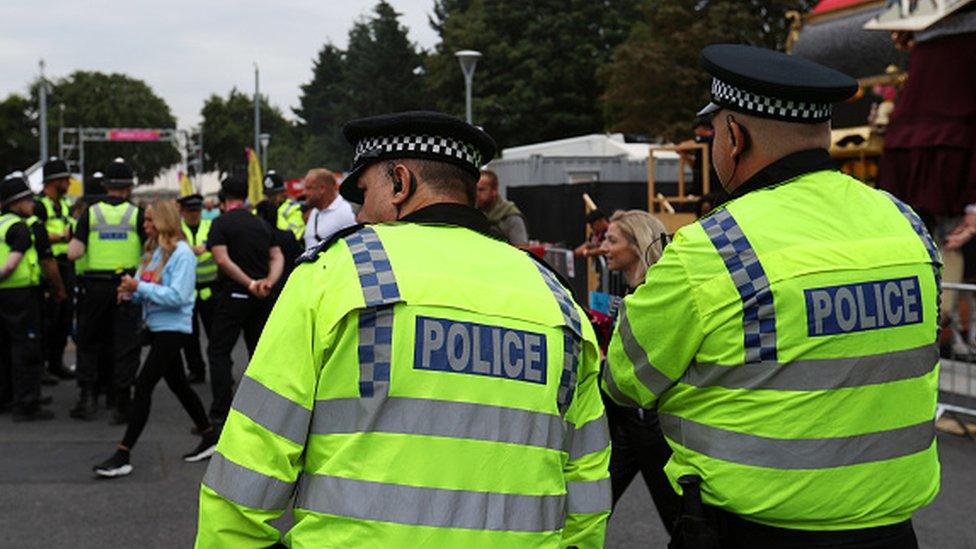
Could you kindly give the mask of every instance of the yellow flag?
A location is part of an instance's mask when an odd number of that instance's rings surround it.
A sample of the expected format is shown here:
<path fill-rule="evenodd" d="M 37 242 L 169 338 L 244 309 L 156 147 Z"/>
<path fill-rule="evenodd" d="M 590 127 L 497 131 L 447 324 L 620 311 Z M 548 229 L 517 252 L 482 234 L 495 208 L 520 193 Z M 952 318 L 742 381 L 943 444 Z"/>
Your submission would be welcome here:
<path fill-rule="evenodd" d="M 188 195 L 194 194 L 194 190 L 187 174 L 181 172 L 180 184 L 180 188 L 179 192 L 181 197 L 190 196 Z"/>
<path fill-rule="evenodd" d="M 252 206 L 264 199 L 263 184 L 263 178 L 262 169 L 256 153 L 253 149 L 246 148 L 247 159 L 248 199 Z"/>

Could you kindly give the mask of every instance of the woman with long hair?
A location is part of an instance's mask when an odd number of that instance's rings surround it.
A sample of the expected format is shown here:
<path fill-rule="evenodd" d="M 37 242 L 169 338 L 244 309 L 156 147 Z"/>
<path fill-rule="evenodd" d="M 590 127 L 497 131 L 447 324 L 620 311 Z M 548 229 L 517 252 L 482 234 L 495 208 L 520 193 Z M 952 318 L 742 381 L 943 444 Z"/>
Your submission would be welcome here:
<path fill-rule="evenodd" d="M 160 379 L 164 379 L 194 422 L 203 440 L 193 451 L 183 456 L 185 461 L 194 462 L 209 458 L 213 453 L 218 436 L 204 410 L 202 403 L 186 379 L 180 354 L 185 339 L 192 331 L 191 321 L 195 297 L 195 256 L 184 239 L 178 210 L 173 200 L 157 200 L 144 213 L 144 227 L 147 238 L 143 258 L 135 278 L 125 275 L 118 289 L 118 300 L 130 299 L 143 304 L 143 314 L 150 338 L 150 350 L 135 383 L 135 393 L 129 420 L 125 433 L 114 454 L 107 460 L 95 466 L 94 471 L 97 475 L 110 478 L 131 474 L 130 453 L 146 424 L 150 409 L 152 392 Z"/>
<path fill-rule="evenodd" d="M 603 396 L 611 435 L 611 449 L 610 470 L 613 504 L 616 504 L 638 472 L 642 475 L 665 527 L 670 533 L 680 512 L 680 500 L 672 488 L 664 472 L 664 467 L 672 453 L 662 433 L 656 410 L 637 410 L 617 405 L 610 398 Z M 609 269 L 621 272 L 626 280 L 629 293 L 644 282 L 647 270 L 660 259 L 667 236 L 667 230 L 661 221 L 643 210 L 616 211 L 612 216 L 601 249 Z"/>

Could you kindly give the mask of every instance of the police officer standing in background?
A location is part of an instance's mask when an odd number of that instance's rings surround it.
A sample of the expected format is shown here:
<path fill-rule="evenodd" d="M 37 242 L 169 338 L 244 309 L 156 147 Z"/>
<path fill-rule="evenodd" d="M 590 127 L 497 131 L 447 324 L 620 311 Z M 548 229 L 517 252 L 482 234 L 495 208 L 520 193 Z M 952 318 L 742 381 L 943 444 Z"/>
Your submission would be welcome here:
<path fill-rule="evenodd" d="M 73 322 L 73 301 L 75 281 L 74 266 L 67 256 L 68 244 L 71 238 L 73 222 L 70 216 L 70 204 L 65 197 L 70 181 L 70 174 L 66 162 L 53 156 L 43 165 L 43 190 L 36 200 L 34 215 L 44 225 L 58 269 L 60 277 L 68 293 L 67 299 L 57 300 L 53 287 L 48 287 L 44 294 L 43 323 L 43 348 L 48 374 L 63 379 L 69 379 L 74 376 L 65 367 L 63 361 L 64 352 Z"/>
<path fill-rule="evenodd" d="M 201 214 L 203 203 L 203 197 L 197 193 L 177 199 L 183 224 L 182 229 L 187 241 L 197 258 L 196 275 L 196 298 L 192 322 L 193 332 L 188 338 L 183 352 L 186 359 L 189 373 L 188 379 L 189 383 L 203 383 L 205 379 L 206 364 L 201 351 L 200 340 L 200 325 L 209 339 L 213 312 L 213 287 L 217 279 L 218 268 L 212 254 L 206 247 L 212 221 L 202 219 Z"/>
<path fill-rule="evenodd" d="M 938 382 L 937 318 L 941 265 L 938 251 L 915 213 L 897 199 L 836 171 L 829 156 L 831 104 L 847 99 L 858 89 L 854 79 L 802 58 L 748 46 L 714 45 L 702 50 L 702 65 L 713 77 L 710 104 L 701 112 L 712 117 L 714 167 L 731 200 L 698 222 L 682 228 L 636 292 L 625 298 L 608 354 L 605 389 L 618 403 L 658 409 L 662 429 L 675 453 L 664 470 L 686 503 L 671 547 L 780 548 L 784 547 L 917 548 L 910 516 L 934 498 L 940 486 L 934 424 Z"/>
<path fill-rule="evenodd" d="M 219 269 L 218 280 L 208 350 L 213 397 L 210 413 L 211 419 L 218 424 L 225 420 L 233 399 L 232 351 L 242 332 L 249 356 L 253 353 L 273 304 L 269 297 L 283 270 L 283 257 L 280 249 L 274 242 L 271 228 L 246 207 L 247 181 L 237 175 L 231 175 L 221 182 L 222 215 L 213 221 L 209 232 L 207 244 Z"/>
<path fill-rule="evenodd" d="M 47 278 L 55 299 L 63 301 L 66 295 L 53 260 L 45 229 L 33 216 L 34 206 L 31 191 L 22 173 L 16 172 L 6 177 L 0 185 L 0 202 L 2 209 L 0 216 L 0 354 L 0 412 L 12 409 L 14 421 L 51 420 L 54 416 L 51 411 L 41 408 L 41 380 L 44 369 L 41 353 L 41 340 L 40 289 L 42 270 Z"/>
<path fill-rule="evenodd" d="M 274 170 L 268 170 L 264 180 L 264 186 L 267 199 L 276 206 L 278 213 L 277 225 L 279 229 L 291 232 L 297 240 L 302 241 L 305 230 L 305 223 L 302 215 L 301 204 L 285 194 L 286 187 L 283 178 Z"/>
<path fill-rule="evenodd" d="M 79 221 L 68 251 L 69 259 L 74 260 L 85 257 L 86 269 L 80 280 L 77 341 L 78 359 L 76 374 L 79 387 L 79 401 L 69 414 L 75 419 L 92 420 L 96 410 L 96 389 L 100 351 L 107 354 L 110 348 L 112 359 L 112 388 L 115 398 L 115 409 L 111 420 L 113 424 L 124 424 L 127 420 L 132 384 L 137 371 L 140 356 L 139 329 L 142 308 L 128 300 L 117 300 L 116 290 L 123 275 L 133 275 L 138 267 L 144 241 L 143 212 L 128 200 L 135 181 L 134 172 L 122 158 L 118 158 L 106 168 L 103 183 L 107 196 L 102 200 L 93 203 Z"/>
<path fill-rule="evenodd" d="M 380 224 L 348 228 L 306 253 L 286 285 L 234 400 L 234 407 L 202 484 L 197 547 L 267 547 L 281 540 L 267 522 L 287 509 L 294 493 L 297 522 L 288 537 L 294 545 L 404 547 L 420 544 L 429 547 L 603 547 L 606 521 L 610 511 L 609 438 L 597 382 L 599 353 L 593 332 L 573 298 L 547 267 L 492 236 L 488 220 L 473 207 L 479 167 L 493 156 L 496 145 L 486 133 L 455 118 L 437 113 L 413 112 L 352 121 L 343 129 L 357 156 L 344 185 L 359 185 L 366 197 L 358 220 Z"/>

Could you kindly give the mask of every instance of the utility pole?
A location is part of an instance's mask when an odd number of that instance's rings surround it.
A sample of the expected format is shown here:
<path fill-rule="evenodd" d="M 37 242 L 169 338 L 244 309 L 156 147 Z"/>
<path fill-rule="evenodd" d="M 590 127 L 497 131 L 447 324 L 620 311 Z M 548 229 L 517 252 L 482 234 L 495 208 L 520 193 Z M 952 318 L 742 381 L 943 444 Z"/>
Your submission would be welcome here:
<path fill-rule="evenodd" d="M 44 72 L 45 67 L 45 63 L 42 58 L 39 62 L 40 74 L 39 99 L 39 118 L 40 160 L 42 163 L 48 159 L 48 137 L 47 114 L 47 83 Z"/>
<path fill-rule="evenodd" d="M 260 117 L 260 104 L 259 81 L 259 68 L 257 62 L 254 63 L 255 73 L 254 111 L 254 138 L 253 149 L 256 154 L 260 154 L 260 135 L 261 131 L 260 128 L 261 124 Z M 262 165 L 262 170 L 266 169 L 266 167 Z"/>

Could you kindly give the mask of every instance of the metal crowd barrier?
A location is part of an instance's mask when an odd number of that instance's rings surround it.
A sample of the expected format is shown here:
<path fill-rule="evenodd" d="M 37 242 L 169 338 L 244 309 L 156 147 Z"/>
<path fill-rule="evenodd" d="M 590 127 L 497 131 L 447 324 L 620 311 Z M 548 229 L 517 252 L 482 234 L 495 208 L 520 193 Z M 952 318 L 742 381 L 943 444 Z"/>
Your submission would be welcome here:
<path fill-rule="evenodd" d="M 970 313 L 969 328 L 967 333 L 959 334 L 949 346 L 947 355 L 942 357 L 939 384 L 939 395 L 936 416 L 937 421 L 946 415 L 956 421 L 966 436 L 972 439 L 973 435 L 962 420 L 961 415 L 976 418 L 976 348 L 972 346 L 973 338 L 976 333 L 976 284 L 942 282 L 943 290 L 953 290 L 958 291 L 955 310 L 957 316 L 963 299 L 968 300 Z"/>

